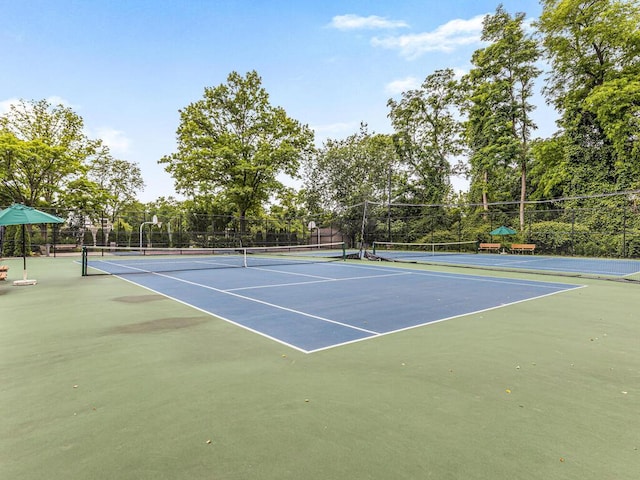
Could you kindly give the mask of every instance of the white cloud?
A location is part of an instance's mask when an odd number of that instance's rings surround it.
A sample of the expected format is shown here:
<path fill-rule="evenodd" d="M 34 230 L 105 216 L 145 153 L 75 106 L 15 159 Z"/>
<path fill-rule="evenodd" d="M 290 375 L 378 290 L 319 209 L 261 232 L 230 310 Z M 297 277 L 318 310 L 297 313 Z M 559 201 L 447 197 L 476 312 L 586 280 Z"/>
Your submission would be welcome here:
<path fill-rule="evenodd" d="M 459 80 L 463 77 L 469 73 L 469 71 L 470 70 L 457 67 L 454 67 L 453 70 L 455 79 Z"/>
<path fill-rule="evenodd" d="M 390 20 L 383 17 L 375 16 L 362 17 L 362 16 L 351 14 L 342 15 L 334 16 L 329 26 L 340 30 L 385 29 L 404 28 L 409 26 L 406 22 L 398 20 Z"/>
<path fill-rule="evenodd" d="M 410 90 L 414 90 L 419 88 L 421 84 L 420 80 L 413 76 L 409 76 L 402 79 L 398 79 L 393 81 L 389 83 L 385 86 L 385 91 L 392 95 L 397 95 Z"/>
<path fill-rule="evenodd" d="M 116 154 L 128 154 L 132 143 L 131 139 L 127 137 L 123 131 L 108 127 L 102 127 L 95 129 L 85 129 L 85 133 L 88 137 L 101 139 L 106 146 L 109 147 L 110 151 Z M 45 100 L 54 107 L 61 105 L 74 110 L 78 108 L 62 97 L 56 96 L 50 96 Z M 11 98 L 4 100 L 0 100 L 0 115 L 8 113 L 11 106 L 20 104 L 22 100 L 15 98 Z M 25 103 L 28 109 L 29 102 Z"/>
<path fill-rule="evenodd" d="M 524 19 L 523 26 L 524 32 L 528 34 L 532 34 L 536 33 L 537 29 L 534 23 L 538 21 L 538 19 L 531 17 L 527 17 Z"/>
<path fill-rule="evenodd" d="M 316 143 L 319 144 L 330 138 L 336 138 L 345 135 L 350 135 L 358 131 L 361 122 L 335 122 L 337 123 L 311 126 L 315 133 Z"/>
<path fill-rule="evenodd" d="M 11 105 L 14 105 L 19 103 L 19 99 L 13 98 L 1 101 L 0 102 L 0 115 L 4 114 L 9 112 Z"/>
<path fill-rule="evenodd" d="M 418 78 L 414 76 L 408 76 L 404 78 L 391 81 L 385 87 L 385 92 L 392 95 L 398 95 L 411 90 L 419 89 L 422 85 L 422 81 Z M 458 67 L 453 68 L 454 77 L 459 81 L 464 75 L 468 74 L 468 70 Z"/>
<path fill-rule="evenodd" d="M 47 98 L 46 101 L 53 106 L 63 105 L 65 107 L 75 110 L 79 108 L 68 101 L 62 97 L 54 95 Z"/>
<path fill-rule="evenodd" d="M 450 52 L 459 47 L 479 43 L 481 38 L 482 24 L 485 14 L 474 17 L 468 20 L 456 19 L 450 21 L 429 32 L 396 36 L 391 36 L 383 38 L 374 37 L 371 41 L 373 46 L 399 50 L 401 55 L 409 59 L 415 59 L 430 51 Z"/>
<path fill-rule="evenodd" d="M 131 140 L 125 136 L 124 132 L 108 127 L 101 127 L 96 130 L 96 137 L 102 140 L 104 144 L 108 147 L 113 154 L 126 154 L 129 152 L 129 148 L 131 144 Z"/>
<path fill-rule="evenodd" d="M 51 96 L 45 99 L 50 105 L 54 107 L 60 105 L 70 108 L 74 109 L 78 108 L 74 106 L 64 98 L 57 96 Z M 0 114 L 8 113 L 10 109 L 11 105 L 19 105 L 22 100 L 17 98 L 11 98 L 4 100 L 0 101 Z M 25 102 L 28 107 L 30 100 Z"/>

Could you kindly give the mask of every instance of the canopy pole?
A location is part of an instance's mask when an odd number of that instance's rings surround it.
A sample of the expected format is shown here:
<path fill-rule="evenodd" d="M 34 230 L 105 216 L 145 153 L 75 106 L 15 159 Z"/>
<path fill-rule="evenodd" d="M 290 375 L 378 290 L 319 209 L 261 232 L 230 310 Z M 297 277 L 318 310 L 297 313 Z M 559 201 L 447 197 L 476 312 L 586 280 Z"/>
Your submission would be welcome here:
<path fill-rule="evenodd" d="M 26 225 L 22 223 L 22 242 L 23 264 L 23 280 L 27 280 L 26 259 Z"/>

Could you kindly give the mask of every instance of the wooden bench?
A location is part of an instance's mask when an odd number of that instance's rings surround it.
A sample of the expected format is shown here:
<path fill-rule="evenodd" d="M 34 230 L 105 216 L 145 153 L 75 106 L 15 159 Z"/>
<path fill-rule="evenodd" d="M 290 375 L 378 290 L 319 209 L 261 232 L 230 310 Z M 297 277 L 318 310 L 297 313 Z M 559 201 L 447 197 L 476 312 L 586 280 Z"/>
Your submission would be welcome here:
<path fill-rule="evenodd" d="M 501 244 L 499 243 L 480 243 L 479 246 L 479 250 L 482 251 L 493 251 L 498 252 L 501 248 Z"/>
<path fill-rule="evenodd" d="M 534 244 L 512 244 L 509 250 L 513 253 L 524 253 L 529 252 L 533 254 L 536 247 L 536 245 Z"/>
<path fill-rule="evenodd" d="M 0 280 L 6 280 L 8 273 L 7 273 L 9 268 L 5 265 L 0 265 Z"/>

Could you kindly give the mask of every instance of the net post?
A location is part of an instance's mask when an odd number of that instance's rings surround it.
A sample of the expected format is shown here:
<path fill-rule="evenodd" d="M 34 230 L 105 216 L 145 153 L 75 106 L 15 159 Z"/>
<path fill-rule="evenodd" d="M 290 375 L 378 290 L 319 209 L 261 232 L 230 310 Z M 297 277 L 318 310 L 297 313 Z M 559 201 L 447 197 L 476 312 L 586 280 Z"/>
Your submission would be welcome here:
<path fill-rule="evenodd" d="M 87 255 L 88 257 L 87 249 L 85 245 L 83 245 L 82 250 L 82 255 L 81 262 L 82 268 L 81 266 L 82 272 L 82 276 L 87 276 L 87 262 L 88 264 Z"/>
<path fill-rule="evenodd" d="M 241 249 L 243 256 L 243 267 L 247 268 L 248 267 L 247 258 L 247 248 L 243 248 Z"/>
<path fill-rule="evenodd" d="M 342 242 L 342 257 L 343 261 L 346 261 L 346 247 L 345 242 Z"/>
<path fill-rule="evenodd" d="M 376 253 L 376 241 L 373 241 L 372 244 L 372 253 L 375 257 Z"/>

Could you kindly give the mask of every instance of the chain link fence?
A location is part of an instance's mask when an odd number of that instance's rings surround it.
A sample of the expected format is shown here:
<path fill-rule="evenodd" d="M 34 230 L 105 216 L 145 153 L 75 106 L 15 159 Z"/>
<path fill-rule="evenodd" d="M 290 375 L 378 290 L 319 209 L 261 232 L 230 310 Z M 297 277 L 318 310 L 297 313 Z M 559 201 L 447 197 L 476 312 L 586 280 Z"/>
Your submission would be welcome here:
<path fill-rule="evenodd" d="M 514 204 L 501 204 L 489 205 L 487 209 L 476 205 L 443 206 L 409 205 L 381 205 L 369 204 L 367 208 L 359 206 L 362 220 L 362 238 L 366 247 L 376 241 L 399 242 L 453 242 L 474 241 L 478 242 L 531 243 L 536 244 L 536 253 L 553 255 L 624 258 L 640 258 L 640 199 L 633 195 L 622 195 L 613 197 L 591 197 L 579 199 L 558 200 L 551 202 L 531 202 L 526 205 L 522 229 L 518 206 Z M 513 228 L 517 234 L 501 237 L 491 236 L 489 232 L 502 225 Z"/>
<path fill-rule="evenodd" d="M 63 225 L 31 225 L 27 230 L 28 248 L 35 254 L 51 255 L 80 249 L 84 245 L 136 247 L 217 247 L 301 245 L 344 242 L 348 248 L 369 247 L 376 241 L 407 242 L 460 242 L 465 241 L 519 243 L 536 243 L 536 253 L 554 255 L 629 258 L 640 258 L 640 195 L 627 193 L 600 196 L 526 203 L 522 228 L 518 206 L 514 203 L 489 205 L 487 209 L 478 205 L 384 205 L 367 202 L 344 210 L 338 214 L 300 218 L 243 218 L 227 215 L 183 213 L 156 216 L 143 212 L 125 212 L 110 218 L 103 214 L 89 215 L 74 211 L 48 211 L 65 219 Z M 0 250 L 3 256 L 22 255 L 22 241 L 19 227 L 0 227 Z M 489 232 L 502 225 L 513 228 L 518 232 L 511 236 L 492 238 Z"/>
<path fill-rule="evenodd" d="M 343 223 L 337 220 L 315 220 L 304 218 L 295 219 L 243 218 L 225 215 L 181 214 L 168 217 L 136 213 L 125 213 L 112 218 L 85 215 L 74 211 L 60 212 L 51 212 L 65 219 L 65 223 L 60 225 L 27 225 L 27 248 L 32 254 L 55 255 L 64 252 L 79 251 L 83 245 L 125 247 L 156 247 L 165 248 L 267 246 L 301 245 L 346 242 L 348 246 L 354 241 L 345 234 Z M 0 227 L 0 250 L 3 256 L 16 256 L 22 253 L 22 239 L 20 227 Z"/>

